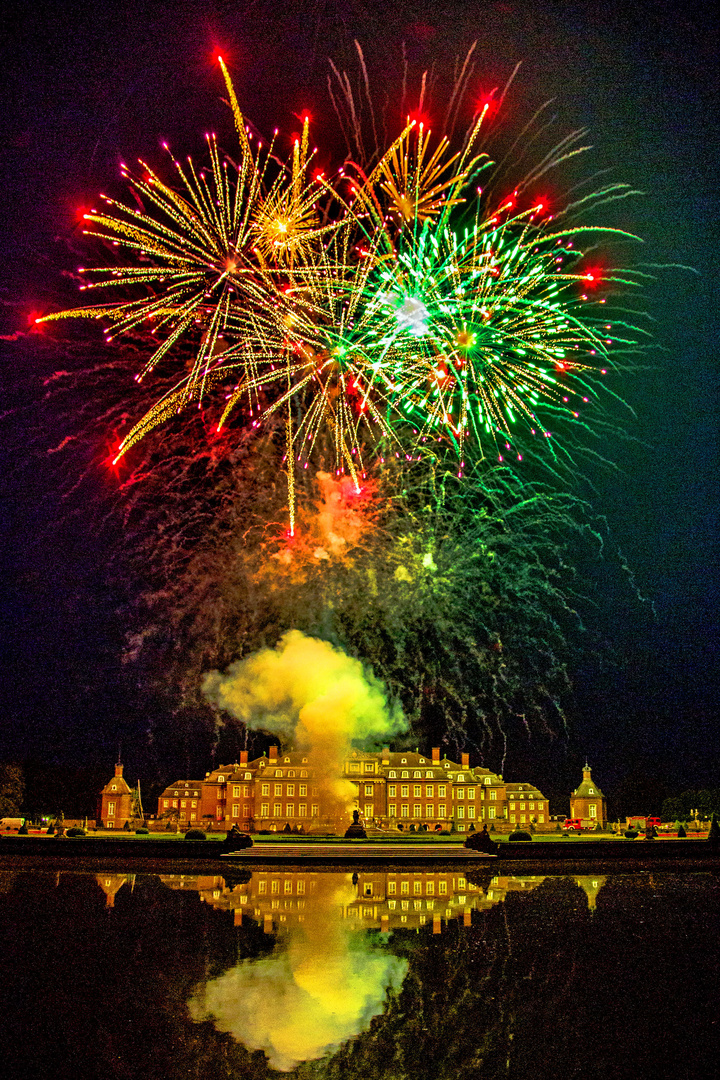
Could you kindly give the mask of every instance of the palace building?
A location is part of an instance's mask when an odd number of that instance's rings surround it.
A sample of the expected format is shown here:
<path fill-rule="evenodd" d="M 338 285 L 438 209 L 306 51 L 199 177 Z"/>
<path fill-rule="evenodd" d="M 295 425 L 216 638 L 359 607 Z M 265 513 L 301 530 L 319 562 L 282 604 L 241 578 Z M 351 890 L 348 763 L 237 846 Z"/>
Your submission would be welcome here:
<path fill-rule="evenodd" d="M 590 766 L 586 763 L 583 768 L 583 780 L 570 797 L 570 818 L 582 820 L 584 827 L 591 827 L 599 823 L 604 827 L 607 821 L 606 799 L 597 785 L 592 779 Z"/>
<path fill-rule="evenodd" d="M 177 822 L 179 826 L 228 831 L 233 825 L 246 832 L 293 830 L 307 832 L 336 831 L 340 823 L 334 808 L 337 797 L 330 792 L 331 781 L 340 780 L 351 783 L 355 806 L 365 827 L 401 829 L 451 829 L 463 832 L 489 825 L 548 827 L 548 800 L 530 783 L 506 783 L 501 776 L 481 767 L 470 767 L 468 754 L 462 754 L 460 763 L 441 755 L 438 747 L 428 755 L 407 751 L 351 752 L 334 777 L 328 778 L 326 769 L 319 769 L 317 760 L 302 752 L 283 753 L 273 746 L 268 753 L 249 761 L 243 751 L 240 762 L 216 768 L 201 780 L 182 780 L 168 786 L 158 800 L 158 818 Z"/>

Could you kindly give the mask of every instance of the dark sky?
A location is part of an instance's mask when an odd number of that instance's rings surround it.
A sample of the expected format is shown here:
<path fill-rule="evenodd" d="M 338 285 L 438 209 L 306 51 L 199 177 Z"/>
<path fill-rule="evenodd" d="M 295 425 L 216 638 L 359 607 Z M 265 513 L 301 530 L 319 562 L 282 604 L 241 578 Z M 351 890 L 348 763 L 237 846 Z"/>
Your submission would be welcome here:
<path fill-rule="evenodd" d="M 605 631 L 625 660 L 624 672 L 600 673 L 589 665 L 579 672 L 574 732 L 563 761 L 546 759 L 537 780 L 552 788 L 551 768 L 573 777 L 581 755 L 590 755 L 599 779 L 655 778 L 670 785 L 720 784 L 718 722 L 717 396 L 718 44 L 713 4 L 628 3 L 335 3 L 311 0 L 282 4 L 187 0 L 164 4 L 121 0 L 45 5 L 6 0 L 3 10 L 2 188 L 4 213 L 0 267 L 0 352 L 4 418 L 2 461 L 2 724 L 0 757 L 33 755 L 59 761 L 111 761 L 124 734 L 128 770 L 184 769 L 181 741 L 150 758 L 138 735 L 142 709 L 156 707 L 137 690 L 130 694 L 119 664 L 123 630 L 123 599 L 108 588 L 103 572 L 104 544 L 76 511 L 60 530 L 45 528 L 67 511 L 48 450 L 61 429 L 38 430 L 43 378 L 62 364 L 62 346 L 24 335 L 30 314 L 75 303 L 75 287 L 68 275 L 83 251 L 77 216 L 101 190 L 117 185 L 118 163 L 145 155 L 160 164 L 159 143 L 166 138 L 177 151 L 199 152 L 207 126 L 222 123 L 221 82 L 213 57 L 220 49 L 230 64 L 242 107 L 260 128 L 292 131 L 298 111 L 312 109 L 317 140 L 332 139 L 333 120 L 324 91 L 329 55 L 345 61 L 352 37 L 360 38 L 379 77 L 396 75 L 403 40 L 416 64 L 454 56 L 479 37 L 479 79 L 484 90 L 504 82 L 517 61 L 524 62 L 512 107 L 518 114 L 554 96 L 562 125 L 590 127 L 596 163 L 647 194 L 622 208 L 621 223 L 644 236 L 643 263 L 686 265 L 697 271 L 660 271 L 645 293 L 657 346 L 616 389 L 636 413 L 624 422 L 629 437 L 606 449 L 619 468 L 594 476 L 596 509 L 604 514 L 642 594 L 654 603 L 655 619 L 638 617 L 624 599 L 604 591 L 610 614 Z M 532 747 L 517 760 L 532 760 Z"/>

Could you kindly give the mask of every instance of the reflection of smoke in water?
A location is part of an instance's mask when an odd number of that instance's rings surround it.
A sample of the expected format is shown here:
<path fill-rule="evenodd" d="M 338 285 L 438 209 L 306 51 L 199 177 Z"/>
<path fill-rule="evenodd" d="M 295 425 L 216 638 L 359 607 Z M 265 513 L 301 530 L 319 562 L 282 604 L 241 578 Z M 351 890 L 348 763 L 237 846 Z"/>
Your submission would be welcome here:
<path fill-rule="evenodd" d="M 290 631 L 284 635 L 275 649 L 265 649 L 231 665 L 226 674 L 212 672 L 205 677 L 204 692 L 218 705 L 240 719 L 249 727 L 278 735 L 286 749 L 292 747 L 307 751 L 327 814 L 340 818 L 353 804 L 357 794 L 351 782 L 336 778 L 353 742 L 361 742 L 366 748 L 406 729 L 406 722 L 400 711 L 388 706 L 383 685 L 362 667 L 361 663 L 327 642 L 305 636 L 300 631 Z"/>
<path fill-rule="evenodd" d="M 211 1017 L 219 1030 L 229 1033 L 251 1050 L 263 1049 L 272 1068 L 287 1072 L 302 1061 L 316 1059 L 367 1028 L 373 1017 L 382 1011 L 385 995 L 398 989 L 407 971 L 407 961 L 368 946 L 366 935 L 355 932 L 340 917 L 340 909 L 356 896 L 347 876 L 340 888 L 333 876 L 318 874 L 316 891 L 303 923 L 291 930 L 287 947 L 259 960 L 246 961 L 210 982 L 189 1002 L 192 1017 L 199 1021 Z"/>

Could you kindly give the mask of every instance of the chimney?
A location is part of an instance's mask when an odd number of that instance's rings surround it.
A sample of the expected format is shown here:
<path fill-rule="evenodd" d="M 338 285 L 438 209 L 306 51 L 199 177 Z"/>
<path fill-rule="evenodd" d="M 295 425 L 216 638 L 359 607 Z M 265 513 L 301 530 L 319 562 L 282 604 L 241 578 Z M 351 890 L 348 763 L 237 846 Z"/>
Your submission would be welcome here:
<path fill-rule="evenodd" d="M 277 755 L 278 747 L 274 745 L 269 747 L 269 759 L 270 763 L 277 764 Z"/>
<path fill-rule="evenodd" d="M 123 774 L 123 765 L 119 763 L 115 765 L 115 778 L 121 778 Z"/>
<path fill-rule="evenodd" d="M 381 758 L 382 764 L 389 764 L 390 758 L 390 747 L 382 747 L 382 756 Z"/>
<path fill-rule="evenodd" d="M 248 760 L 248 752 L 246 751 L 241 751 L 240 754 L 240 764 L 247 764 Z"/>
<path fill-rule="evenodd" d="M 440 760 L 440 747 L 432 747 L 432 764 L 439 764 Z"/>
<path fill-rule="evenodd" d="M 469 753 L 462 753 L 461 757 L 461 761 L 462 767 L 466 769 L 469 768 Z"/>

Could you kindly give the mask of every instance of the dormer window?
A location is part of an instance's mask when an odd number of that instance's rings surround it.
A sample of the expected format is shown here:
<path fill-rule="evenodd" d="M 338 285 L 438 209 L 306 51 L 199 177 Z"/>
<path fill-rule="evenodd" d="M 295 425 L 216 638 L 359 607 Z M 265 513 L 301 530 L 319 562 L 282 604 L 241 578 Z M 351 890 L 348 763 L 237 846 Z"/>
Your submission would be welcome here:
<path fill-rule="evenodd" d="M 409 772 L 405 770 L 401 772 L 401 778 L 409 778 Z"/>
<path fill-rule="evenodd" d="M 489 776 L 484 778 L 484 782 L 487 786 L 488 785 L 491 783 L 491 776 L 490 778 Z"/>
<path fill-rule="evenodd" d="M 111 787 L 111 791 L 116 791 L 117 789 L 116 785 L 113 784 Z"/>
<path fill-rule="evenodd" d="M 217 778 L 217 782 L 220 783 L 224 783 L 225 781 L 225 779 L 223 775 L 219 775 Z"/>
<path fill-rule="evenodd" d="M 282 771 L 283 770 L 277 769 L 275 771 L 275 776 L 278 777 L 282 777 L 283 774 Z"/>
<path fill-rule="evenodd" d="M 406 758 L 402 758 L 401 760 L 401 764 L 405 764 L 407 763 L 407 759 Z"/>
<path fill-rule="evenodd" d="M 262 759 L 261 759 L 259 763 L 259 767 L 264 768 L 266 765 L 266 761 Z"/>
<path fill-rule="evenodd" d="M 300 772 L 300 776 L 301 778 L 309 776 L 308 775 L 307 770 L 301 770 Z M 302 759 L 305 760 L 307 759 Z"/>
<path fill-rule="evenodd" d="M 244 774 L 244 778 L 245 780 L 249 780 L 253 777 L 252 776 L 251 772 L 246 771 Z"/>
<path fill-rule="evenodd" d="M 446 761 L 442 763 L 445 769 L 449 768 L 449 763 L 450 762 Z"/>
<path fill-rule="evenodd" d="M 295 770 L 289 770 L 287 775 L 289 776 L 287 777 L 294 777 L 295 775 Z"/>
<path fill-rule="evenodd" d="M 432 770 L 427 770 L 425 774 L 426 778 L 431 779 L 432 779 L 434 774 Z"/>
<path fill-rule="evenodd" d="M 420 758 L 419 761 L 420 764 L 425 764 L 425 760 L 424 758 Z"/>
<path fill-rule="evenodd" d="M 464 782 L 465 779 L 464 774 L 460 773 L 462 774 L 458 774 L 457 779 L 458 782 Z"/>
<path fill-rule="evenodd" d="M 590 795 L 594 795 L 595 794 L 593 786 L 589 788 L 589 793 Z"/>
<path fill-rule="evenodd" d="M 290 759 L 289 757 L 285 757 L 284 762 L 286 763 L 290 763 Z"/>
<path fill-rule="evenodd" d="M 398 776 L 395 770 L 391 770 L 389 773 L 389 778 L 394 779 Z"/>
<path fill-rule="evenodd" d="M 413 775 L 415 779 L 416 778 L 420 778 L 422 777 L 422 773 L 419 771 L 415 771 Z"/>
<path fill-rule="evenodd" d="M 307 757 L 303 757 L 302 760 L 302 764 L 307 763 L 308 760 Z"/>

